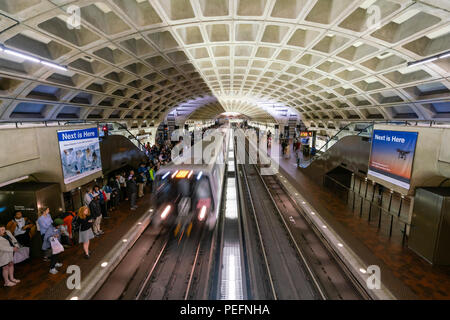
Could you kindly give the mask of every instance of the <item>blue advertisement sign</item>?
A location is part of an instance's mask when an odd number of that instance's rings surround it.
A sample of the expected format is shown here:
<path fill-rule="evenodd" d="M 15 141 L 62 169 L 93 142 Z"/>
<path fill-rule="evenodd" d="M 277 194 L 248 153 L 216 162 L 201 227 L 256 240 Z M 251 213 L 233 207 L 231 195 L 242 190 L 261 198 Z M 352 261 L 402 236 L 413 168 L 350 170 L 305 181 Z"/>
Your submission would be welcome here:
<path fill-rule="evenodd" d="M 98 172 L 102 170 L 99 139 L 97 127 L 84 129 L 60 131 L 57 131 L 60 150 L 64 181 L 65 184 L 71 183 L 82 178 Z"/>
<path fill-rule="evenodd" d="M 374 130 L 372 142 L 371 156 L 369 162 L 369 169 L 368 174 L 399 186 L 406 189 L 410 189 L 410 182 L 415 151 L 418 134 L 417 132 L 378 130 Z"/>

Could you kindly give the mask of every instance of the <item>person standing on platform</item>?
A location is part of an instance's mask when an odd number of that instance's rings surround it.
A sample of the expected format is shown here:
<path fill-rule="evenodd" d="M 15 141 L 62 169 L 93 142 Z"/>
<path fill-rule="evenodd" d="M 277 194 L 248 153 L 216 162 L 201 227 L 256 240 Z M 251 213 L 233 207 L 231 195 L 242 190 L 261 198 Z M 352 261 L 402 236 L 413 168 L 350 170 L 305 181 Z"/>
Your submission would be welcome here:
<path fill-rule="evenodd" d="M 79 243 L 83 243 L 83 249 L 85 258 L 88 259 L 90 258 L 90 253 L 89 248 L 90 240 L 94 238 L 94 234 L 92 230 L 92 226 L 94 221 L 90 214 L 88 207 L 85 206 L 78 209 L 77 222 L 79 225 Z"/>
<path fill-rule="evenodd" d="M 120 180 L 121 176 L 120 174 L 116 174 L 113 184 L 113 190 L 116 189 L 118 196 L 119 199 L 117 200 L 118 202 L 122 201 L 125 197 L 126 196 L 122 193 L 121 184 Z"/>
<path fill-rule="evenodd" d="M 93 231 L 95 236 L 99 236 L 99 235 L 103 234 L 103 232 L 100 227 L 102 218 L 101 210 L 99 201 L 99 197 L 100 196 L 96 195 L 89 205 L 90 213 L 91 211 L 91 216 L 94 221 L 93 222 Z"/>
<path fill-rule="evenodd" d="M 93 198 L 94 197 L 92 189 L 89 188 L 88 190 L 87 188 L 85 194 L 83 198 L 83 202 L 85 206 L 89 206 L 89 205 Z"/>
<path fill-rule="evenodd" d="M 106 219 L 109 219 L 109 217 L 107 213 L 107 197 L 105 192 L 97 185 L 94 188 L 94 193 L 96 193 L 97 194 L 99 198 L 99 202 L 101 211 L 102 217 Z"/>
<path fill-rule="evenodd" d="M 5 226 L 0 225 L 0 267 L 2 270 L 2 274 L 4 281 L 4 287 L 10 287 L 14 286 L 21 281 L 14 278 L 14 253 L 19 250 L 19 244 L 10 231 L 6 230 Z"/>
<path fill-rule="evenodd" d="M 28 218 L 22 216 L 22 211 L 17 211 L 13 220 L 8 223 L 7 228 L 14 236 L 21 245 L 26 247 L 30 247 L 30 242 L 32 235 L 31 231 L 34 225 Z"/>
<path fill-rule="evenodd" d="M 151 163 L 149 167 L 149 181 L 148 181 L 151 192 L 153 191 L 153 184 L 155 171 L 154 169 L 154 165 Z"/>
<path fill-rule="evenodd" d="M 62 267 L 62 263 L 58 262 L 58 257 L 59 253 L 54 253 L 52 245 L 52 241 L 56 241 L 60 242 L 61 236 L 61 232 L 59 227 L 64 223 L 62 219 L 56 219 L 52 224 L 47 230 L 44 236 L 44 242 L 43 240 L 42 250 L 46 251 L 50 257 L 50 273 L 53 274 L 59 273 L 58 272 L 57 268 Z"/>
<path fill-rule="evenodd" d="M 43 240 L 45 234 L 48 228 L 52 225 L 53 221 L 48 207 L 44 206 L 38 210 L 38 217 L 37 222 L 42 239 Z"/>
<path fill-rule="evenodd" d="M 141 172 L 138 176 L 136 180 L 137 181 L 138 189 L 138 197 L 141 198 L 144 196 L 144 187 L 146 183 L 146 179 L 145 172 Z"/>
<path fill-rule="evenodd" d="M 125 176 L 125 172 L 123 172 L 120 176 L 120 182 L 121 186 L 122 198 L 123 199 L 126 201 L 128 200 L 127 189 L 127 182 Z"/>
<path fill-rule="evenodd" d="M 129 178 L 127 182 L 128 194 L 129 194 L 131 210 L 135 211 L 137 207 L 136 202 L 138 187 L 137 188 L 136 178 L 134 175 L 134 171 L 131 171 L 130 174 Z"/>

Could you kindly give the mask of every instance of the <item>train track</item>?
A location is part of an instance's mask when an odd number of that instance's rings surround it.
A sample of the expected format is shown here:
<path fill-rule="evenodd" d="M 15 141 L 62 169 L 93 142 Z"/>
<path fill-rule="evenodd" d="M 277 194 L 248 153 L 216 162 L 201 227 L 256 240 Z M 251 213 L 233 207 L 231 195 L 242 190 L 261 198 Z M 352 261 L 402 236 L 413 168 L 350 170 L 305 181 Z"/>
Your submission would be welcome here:
<path fill-rule="evenodd" d="M 214 246 L 213 240 L 216 234 L 199 225 L 194 225 L 190 237 L 184 236 L 181 240 L 173 235 L 173 229 L 161 226 L 157 227 L 150 225 L 136 244 L 126 255 L 94 297 L 97 300 L 113 299 L 128 300 L 174 300 L 207 299 L 210 285 L 209 280 L 211 271 L 210 263 Z"/>
<path fill-rule="evenodd" d="M 202 299 L 197 295 L 204 290 L 193 290 L 196 286 L 200 275 L 197 268 L 202 265 L 200 262 L 204 255 L 203 247 L 205 243 L 204 239 L 209 236 L 205 228 L 193 228 L 191 238 L 180 241 L 171 235 L 166 239 L 159 252 L 151 268 L 142 283 L 135 296 L 135 300 L 177 300 Z"/>
<path fill-rule="evenodd" d="M 261 176 L 258 165 L 241 165 L 242 181 L 242 195 L 247 213 L 251 217 L 247 217 L 246 240 L 247 246 L 253 247 L 246 250 L 253 269 L 251 273 L 254 282 L 258 275 L 266 279 L 265 284 L 257 283 L 252 286 L 252 296 L 263 299 L 349 299 L 353 300 L 370 298 L 366 291 L 359 283 L 320 233 L 309 220 L 275 176 Z M 258 255 L 255 251 L 255 243 L 258 248 L 260 258 L 258 262 L 253 261 Z M 252 224 L 254 231 L 256 240 L 251 238 L 251 228 Z"/>
<path fill-rule="evenodd" d="M 264 299 L 300 300 L 325 299 L 325 295 L 313 272 L 311 270 L 304 256 L 295 243 L 292 242 L 285 227 L 278 216 L 278 207 L 268 192 L 263 181 L 254 165 L 241 165 L 240 167 L 243 173 L 243 184 L 244 188 L 243 192 L 248 194 L 247 212 L 251 215 L 256 231 L 258 243 L 262 258 L 262 265 L 264 265 L 266 280 L 269 285 L 270 290 L 259 296 Z M 253 233 L 247 231 L 247 238 Z M 253 292 L 253 297 L 259 294 Z"/>
<path fill-rule="evenodd" d="M 268 190 L 279 209 L 280 216 L 294 241 L 296 242 L 308 261 L 311 269 L 317 277 L 322 286 L 327 299 L 346 300 L 371 299 L 370 297 L 340 258 L 317 229 L 313 225 L 305 213 L 297 205 L 275 176 L 261 176 Z"/>

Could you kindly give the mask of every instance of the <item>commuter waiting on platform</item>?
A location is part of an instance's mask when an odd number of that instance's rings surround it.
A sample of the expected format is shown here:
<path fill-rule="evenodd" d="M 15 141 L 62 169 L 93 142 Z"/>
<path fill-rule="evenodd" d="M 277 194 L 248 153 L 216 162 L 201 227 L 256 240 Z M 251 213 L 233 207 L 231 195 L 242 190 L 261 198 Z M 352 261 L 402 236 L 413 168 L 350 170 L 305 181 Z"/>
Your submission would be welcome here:
<path fill-rule="evenodd" d="M 92 200 L 94 196 L 92 189 L 88 188 L 90 189 L 86 189 L 83 199 L 83 202 L 85 206 L 89 206 L 89 205 Z"/>
<path fill-rule="evenodd" d="M 4 287 L 10 287 L 14 286 L 21 281 L 14 278 L 14 253 L 19 250 L 19 244 L 15 238 L 10 231 L 6 230 L 6 226 L 0 225 L 0 268 L 2 268 L 2 274 L 4 281 Z"/>
<path fill-rule="evenodd" d="M 130 199 L 130 202 L 131 210 L 136 210 L 137 207 L 136 202 L 138 188 L 137 186 L 136 177 L 133 170 L 131 170 L 130 173 L 130 175 L 127 182 L 127 187 L 128 195 Z"/>
<path fill-rule="evenodd" d="M 94 198 L 89 205 L 90 213 L 91 211 L 91 216 L 94 221 L 93 222 L 93 231 L 95 236 L 99 236 L 104 233 L 101 229 L 101 223 L 102 217 L 100 205 L 99 200 L 99 196 L 97 195 L 96 194 Z"/>
<path fill-rule="evenodd" d="M 123 177 L 119 174 L 116 174 L 115 178 L 113 182 L 113 190 L 115 189 L 117 192 L 119 197 L 118 202 L 123 201 L 121 200 L 125 199 L 125 194 L 122 193 L 121 182 L 121 177 Z"/>
<path fill-rule="evenodd" d="M 149 174 L 148 184 L 150 188 L 151 191 L 153 187 L 154 176 L 155 172 L 154 166 L 151 162 L 148 170 Z"/>
<path fill-rule="evenodd" d="M 112 177 L 107 184 L 104 185 L 102 190 L 103 190 L 106 196 L 107 202 L 107 211 L 111 212 L 115 209 L 116 205 L 115 200 L 116 202 L 116 195 L 113 188 L 114 186 L 114 180 Z"/>
<path fill-rule="evenodd" d="M 140 172 L 136 180 L 138 185 L 138 197 L 141 198 L 144 196 L 144 187 L 147 181 L 147 177 L 145 176 L 145 172 Z"/>
<path fill-rule="evenodd" d="M 126 178 L 126 173 L 124 172 L 123 171 L 119 178 L 120 179 L 121 189 L 122 198 L 120 199 L 124 199 L 126 201 L 128 200 L 127 189 L 127 182 L 125 176 Z"/>
<path fill-rule="evenodd" d="M 27 218 L 22 216 L 22 212 L 18 210 L 15 214 L 14 219 L 10 221 L 7 225 L 7 230 L 11 232 L 17 240 L 19 244 L 26 247 L 30 247 L 30 241 L 32 237 L 35 233 L 35 227 L 34 223 Z"/>
<path fill-rule="evenodd" d="M 103 218 L 108 219 L 109 217 L 107 213 L 107 197 L 105 192 L 97 185 L 95 185 L 94 188 L 94 194 L 98 195 L 99 199 L 100 208 L 101 210 L 101 214 Z"/>
<path fill-rule="evenodd" d="M 41 207 L 38 211 L 38 215 L 37 224 L 43 241 L 46 232 L 48 228 L 52 225 L 53 221 L 51 215 L 50 216 L 50 211 L 48 207 L 44 206 L 45 207 Z"/>
<path fill-rule="evenodd" d="M 62 263 L 58 262 L 58 257 L 61 251 L 57 250 L 57 248 L 62 246 L 60 242 L 61 238 L 61 231 L 59 227 L 64 224 L 63 220 L 58 218 L 52 224 L 47 230 L 45 234 L 43 243 L 42 250 L 46 251 L 48 256 L 50 256 L 50 273 L 53 274 L 59 273 L 58 272 L 57 268 L 62 267 Z"/>
<path fill-rule="evenodd" d="M 76 220 L 79 227 L 79 243 L 83 243 L 83 249 L 85 258 L 88 259 L 90 258 L 90 254 L 89 249 L 90 240 L 94 238 L 94 234 L 92 230 L 92 227 L 94 220 L 91 216 L 90 212 L 88 207 L 84 206 L 78 210 L 77 220 Z"/>
<path fill-rule="evenodd" d="M 73 221 L 76 216 L 75 212 L 69 211 L 67 212 L 66 212 L 61 215 L 61 220 L 62 218 L 64 222 L 64 226 L 65 226 L 69 236 L 69 244 L 74 244 L 73 241 L 73 232 L 72 225 Z"/>

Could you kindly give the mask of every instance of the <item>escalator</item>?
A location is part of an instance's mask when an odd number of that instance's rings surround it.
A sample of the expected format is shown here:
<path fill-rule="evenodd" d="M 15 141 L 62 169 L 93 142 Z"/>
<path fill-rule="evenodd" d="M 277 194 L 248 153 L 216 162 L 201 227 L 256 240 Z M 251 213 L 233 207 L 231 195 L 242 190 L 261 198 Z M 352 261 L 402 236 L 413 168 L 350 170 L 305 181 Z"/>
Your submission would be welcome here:
<path fill-rule="evenodd" d="M 321 181 L 324 176 L 330 173 L 338 171 L 346 171 L 350 175 L 354 173 L 364 177 L 367 175 L 370 152 L 372 135 L 375 122 L 358 122 L 351 123 L 342 128 L 319 149 L 315 155 L 302 161 L 300 165 L 300 170 L 314 179 L 321 179 L 315 181 Z M 384 123 L 405 125 L 405 122 L 382 122 Z M 377 122 L 379 125 L 381 122 Z"/>
<path fill-rule="evenodd" d="M 353 172 L 363 175 L 367 174 L 371 143 L 371 138 L 373 130 L 373 123 L 351 123 L 342 128 L 321 147 L 317 150 L 316 155 L 312 156 L 301 162 L 300 169 L 306 174 L 314 179 L 322 179 L 323 176 L 333 171 L 340 170 L 347 171 L 350 175 Z"/>
<path fill-rule="evenodd" d="M 110 135 L 101 138 L 100 145 L 103 173 L 106 176 L 115 171 L 125 167 L 130 167 L 137 168 L 142 161 L 142 160 L 146 159 L 146 154 L 142 151 L 128 138 L 122 135 Z"/>
<path fill-rule="evenodd" d="M 314 179 L 320 179 L 321 180 L 323 176 L 339 167 L 343 167 L 350 172 L 360 173 L 362 176 L 367 174 L 371 142 L 371 138 L 359 135 L 348 135 L 335 142 L 332 147 L 320 155 L 313 157 L 313 160 L 304 167 L 300 166 L 300 170 Z"/>

